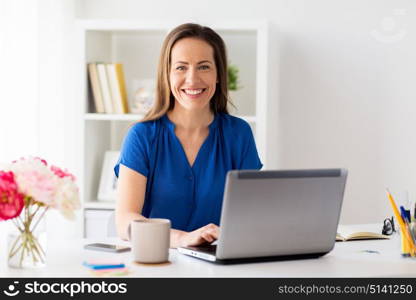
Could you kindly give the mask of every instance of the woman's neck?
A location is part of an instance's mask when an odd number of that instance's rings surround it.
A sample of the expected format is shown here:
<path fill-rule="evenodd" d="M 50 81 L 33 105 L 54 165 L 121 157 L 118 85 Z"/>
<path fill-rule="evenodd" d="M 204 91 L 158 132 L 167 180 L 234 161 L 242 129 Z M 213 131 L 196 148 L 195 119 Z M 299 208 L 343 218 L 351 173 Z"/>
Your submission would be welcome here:
<path fill-rule="evenodd" d="M 214 116 L 209 107 L 205 110 L 197 111 L 190 111 L 182 108 L 177 105 L 175 105 L 174 109 L 168 112 L 167 114 L 169 118 L 175 125 L 176 129 L 188 131 L 197 131 L 201 130 L 206 129 L 213 120 Z"/>

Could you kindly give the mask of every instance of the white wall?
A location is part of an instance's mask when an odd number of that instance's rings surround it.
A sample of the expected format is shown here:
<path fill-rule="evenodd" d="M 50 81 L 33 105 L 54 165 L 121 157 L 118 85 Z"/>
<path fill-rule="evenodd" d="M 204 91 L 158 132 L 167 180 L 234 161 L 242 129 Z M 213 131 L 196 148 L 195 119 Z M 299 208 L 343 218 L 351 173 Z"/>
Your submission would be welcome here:
<path fill-rule="evenodd" d="M 75 10 L 75 2 L 71 0 L 1 0 L 0 5 L 0 56 L 2 63 L 0 70 L 0 163 L 6 163 L 24 156 L 32 155 L 44 158 L 50 163 L 71 170 L 77 177 L 80 172 L 77 168 L 76 143 L 77 135 L 80 131 L 76 116 L 78 110 L 82 109 L 74 105 L 73 88 L 74 65 L 71 59 L 73 26 Z M 49 210 L 47 219 L 49 236 L 61 236 L 72 237 L 81 235 L 82 221 L 79 213 L 77 222 L 66 221 L 57 211 Z"/>
<path fill-rule="evenodd" d="M 0 2 L 0 57 L 2 64 L 0 72 L 0 163 L 7 162 L 26 155 L 37 153 L 39 144 L 37 139 L 38 127 L 38 117 L 37 113 L 38 101 L 38 62 L 37 58 L 38 52 L 38 28 L 37 24 L 38 14 L 36 1 L 29 3 L 23 0 L 4 1 Z M 14 225 L 10 222 L 0 222 L 0 232 L 8 232 Z M 0 245 L 6 245 L 6 235 L 0 235 Z M 1 251 L 6 251 L 6 247 L 0 246 Z"/>
<path fill-rule="evenodd" d="M 38 142 L 39 140 L 38 155 L 43 157 L 51 163 L 67 169 L 79 179 L 81 174 L 79 159 L 81 151 L 78 146 L 81 132 L 79 118 L 83 109 L 79 105 L 75 95 L 77 95 L 74 85 L 75 78 L 81 74 L 74 53 L 77 49 L 75 47 L 74 25 L 76 8 L 74 0 L 38 0 L 39 53 L 38 57 L 39 67 L 39 103 L 38 107 L 39 125 Z M 64 236 L 68 238 L 82 236 L 82 211 L 77 211 L 76 221 L 66 220 L 58 211 L 50 210 L 48 213 L 47 228 L 49 236 Z"/>
<path fill-rule="evenodd" d="M 416 141 L 413 134 L 416 122 L 413 116 L 416 109 L 416 91 L 413 83 L 416 77 L 415 41 L 416 3 L 410 1 L 340 1 L 322 0 L 252 1 L 230 0 L 195 1 L 187 0 L 168 1 L 158 0 L 148 1 L 124 0 L 78 0 L 77 15 L 81 18 L 94 18 L 147 19 L 168 18 L 184 22 L 208 22 L 214 19 L 268 19 L 271 23 L 274 38 L 279 31 L 280 67 L 274 62 L 272 68 L 279 67 L 280 77 L 270 78 L 270 82 L 280 86 L 278 95 L 270 94 L 271 101 L 277 101 L 275 115 L 279 123 L 272 138 L 276 142 L 268 152 L 277 156 L 271 158 L 275 168 L 345 167 L 350 170 L 341 222 L 346 223 L 381 222 L 385 216 L 392 214 L 383 189 L 388 186 L 394 191 L 408 190 L 415 195 L 415 167 Z"/>
<path fill-rule="evenodd" d="M 0 57 L 2 64 L 0 72 L 0 162 L 10 161 L 29 154 L 35 154 L 38 150 L 38 142 L 37 138 L 38 128 L 38 117 L 36 113 L 38 105 L 38 70 L 39 64 L 37 59 L 38 51 L 38 21 L 37 1 L 27 2 L 22 0 L 14 1 L 0 1 Z"/>

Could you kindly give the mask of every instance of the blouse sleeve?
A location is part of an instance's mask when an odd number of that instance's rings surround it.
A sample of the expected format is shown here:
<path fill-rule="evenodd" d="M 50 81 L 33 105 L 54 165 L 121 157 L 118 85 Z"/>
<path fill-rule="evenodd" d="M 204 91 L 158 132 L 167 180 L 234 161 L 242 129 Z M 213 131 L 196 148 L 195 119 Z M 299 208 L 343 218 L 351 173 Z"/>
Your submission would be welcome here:
<path fill-rule="evenodd" d="M 240 170 L 249 169 L 253 170 L 256 169 L 261 169 L 263 165 L 260 160 L 257 150 L 255 142 L 251 128 L 249 124 L 245 122 L 245 123 L 242 129 L 243 134 L 242 147 L 242 158 L 239 167 Z"/>
<path fill-rule="evenodd" d="M 145 125 L 142 123 L 138 123 L 131 127 L 127 133 L 124 139 L 121 150 L 119 159 L 117 163 L 114 168 L 115 175 L 118 177 L 120 164 L 122 164 L 127 167 L 147 177 L 149 172 L 149 149 L 148 134 Z"/>

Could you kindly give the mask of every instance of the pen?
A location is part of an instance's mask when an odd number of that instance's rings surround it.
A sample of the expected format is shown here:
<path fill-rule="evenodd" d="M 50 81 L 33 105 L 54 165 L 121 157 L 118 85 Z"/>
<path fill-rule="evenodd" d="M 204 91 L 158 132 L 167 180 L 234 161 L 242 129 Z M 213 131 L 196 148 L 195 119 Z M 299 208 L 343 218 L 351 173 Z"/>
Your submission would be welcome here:
<path fill-rule="evenodd" d="M 408 223 L 407 218 L 406 211 L 403 206 L 400 206 L 400 210 L 401 216 L 406 226 L 406 229 L 400 228 L 401 232 L 401 236 L 402 236 L 401 240 L 401 244 L 402 256 L 409 257 L 410 255 L 410 246 L 409 241 L 402 237 L 406 236 L 405 235 L 404 230 L 408 231 Z"/>
<path fill-rule="evenodd" d="M 414 209 L 413 220 L 416 220 L 416 201 L 414 204 Z"/>
<path fill-rule="evenodd" d="M 411 226 L 412 228 L 412 224 L 406 221 L 405 222 L 406 226 L 409 231 L 410 235 L 412 238 L 413 242 L 415 242 L 416 241 L 415 236 L 413 232 Z"/>
<path fill-rule="evenodd" d="M 410 208 L 409 210 L 405 210 L 406 215 L 405 213 L 405 215 L 407 219 L 407 220 L 410 224 L 411 220 Z"/>
<path fill-rule="evenodd" d="M 400 214 L 396 204 L 391 194 L 387 188 L 386 190 L 388 198 L 393 210 L 395 216 L 399 224 L 402 231 L 402 232 L 408 241 L 410 245 L 411 251 L 412 256 L 415 256 L 415 246 L 413 240 L 406 229 L 406 226 Z"/>
<path fill-rule="evenodd" d="M 400 214 L 402 218 L 405 218 L 406 213 L 404 208 L 401 204 L 400 209 Z"/>
<path fill-rule="evenodd" d="M 408 220 L 406 221 L 411 222 L 410 214 L 410 210 L 405 209 L 403 206 L 400 206 L 400 210 L 402 218 Z"/>
<path fill-rule="evenodd" d="M 409 204 L 409 209 L 406 209 L 402 206 L 400 206 L 400 212 L 408 230 L 409 230 L 410 235 L 412 238 L 414 243 L 415 241 L 416 243 L 415 235 L 415 231 L 414 233 L 415 227 L 415 222 L 413 222 L 411 217 L 410 210 L 410 206 Z"/>

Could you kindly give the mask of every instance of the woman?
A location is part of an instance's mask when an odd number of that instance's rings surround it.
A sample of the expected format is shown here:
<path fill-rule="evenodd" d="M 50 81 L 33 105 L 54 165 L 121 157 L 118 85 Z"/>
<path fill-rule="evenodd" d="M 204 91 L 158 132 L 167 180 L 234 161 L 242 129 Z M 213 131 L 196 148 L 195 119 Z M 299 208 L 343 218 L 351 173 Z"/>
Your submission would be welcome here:
<path fill-rule="evenodd" d="M 134 219 L 157 218 L 167 218 L 171 220 L 171 247 L 192 246 L 212 242 L 218 238 L 220 217 L 226 174 L 231 169 L 260 169 L 262 165 L 258 156 L 250 126 L 244 120 L 228 115 L 227 64 L 225 44 L 219 35 L 209 28 L 194 24 L 184 24 L 172 30 L 165 39 L 159 61 L 156 99 L 153 107 L 143 120 L 130 128 L 124 140 L 119 160 L 114 170 L 118 178 L 118 199 L 116 209 L 116 225 L 119 236 L 124 239 L 128 239 L 129 224 Z"/>

